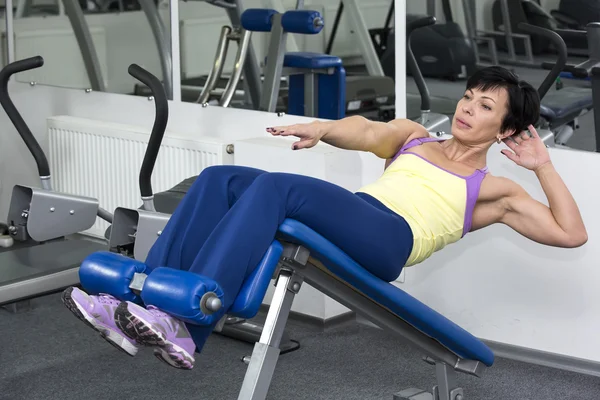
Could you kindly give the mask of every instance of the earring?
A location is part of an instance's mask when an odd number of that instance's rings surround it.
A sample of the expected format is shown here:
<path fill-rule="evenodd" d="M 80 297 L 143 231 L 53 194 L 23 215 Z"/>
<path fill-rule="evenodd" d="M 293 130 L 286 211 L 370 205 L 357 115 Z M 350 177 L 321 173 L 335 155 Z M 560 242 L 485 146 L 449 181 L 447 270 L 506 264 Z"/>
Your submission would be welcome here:
<path fill-rule="evenodd" d="M 498 137 L 497 136 L 497 140 L 496 140 L 499 145 L 501 143 L 501 139 Z"/>

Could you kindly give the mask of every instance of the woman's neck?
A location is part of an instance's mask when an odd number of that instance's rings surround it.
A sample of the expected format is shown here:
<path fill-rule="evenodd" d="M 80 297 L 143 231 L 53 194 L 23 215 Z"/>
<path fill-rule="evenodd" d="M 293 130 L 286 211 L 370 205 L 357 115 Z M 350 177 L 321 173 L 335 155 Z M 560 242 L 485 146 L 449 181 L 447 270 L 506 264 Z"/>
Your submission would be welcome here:
<path fill-rule="evenodd" d="M 452 138 L 441 143 L 443 151 L 450 160 L 462 163 L 475 168 L 484 168 L 487 164 L 487 157 L 486 157 L 490 144 L 486 143 L 477 145 L 466 145 L 462 143 L 455 138 Z"/>

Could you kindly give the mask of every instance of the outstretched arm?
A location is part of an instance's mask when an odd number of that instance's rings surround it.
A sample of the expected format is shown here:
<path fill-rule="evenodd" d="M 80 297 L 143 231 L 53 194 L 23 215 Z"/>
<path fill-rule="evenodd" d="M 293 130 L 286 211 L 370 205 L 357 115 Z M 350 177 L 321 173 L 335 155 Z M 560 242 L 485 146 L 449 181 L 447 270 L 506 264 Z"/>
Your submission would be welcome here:
<path fill-rule="evenodd" d="M 548 200 L 549 207 L 535 200 L 519 185 L 512 183 L 504 198 L 504 212 L 501 221 L 525 236 L 540 243 L 560 247 L 577 247 L 587 243 L 587 232 L 577 205 L 572 195 L 551 162 L 546 148 L 534 128 L 530 126 L 531 137 L 525 133 L 515 137 L 514 141 L 504 141 L 513 152 L 506 150 L 502 151 L 507 157 L 519 165 L 534 171 L 539 180 Z"/>
<path fill-rule="evenodd" d="M 387 159 L 394 156 L 400 147 L 406 142 L 409 137 L 424 137 L 429 134 L 421 125 L 413 121 L 405 119 L 397 119 L 387 123 L 369 120 L 361 116 L 351 116 L 340 120 L 328 121 L 316 121 L 309 123 L 267 128 L 267 131 L 276 136 L 295 136 L 301 139 L 293 144 L 293 149 L 310 148 L 317 144 L 319 140 L 339 148 L 345 149 L 371 152 L 381 158 Z"/>

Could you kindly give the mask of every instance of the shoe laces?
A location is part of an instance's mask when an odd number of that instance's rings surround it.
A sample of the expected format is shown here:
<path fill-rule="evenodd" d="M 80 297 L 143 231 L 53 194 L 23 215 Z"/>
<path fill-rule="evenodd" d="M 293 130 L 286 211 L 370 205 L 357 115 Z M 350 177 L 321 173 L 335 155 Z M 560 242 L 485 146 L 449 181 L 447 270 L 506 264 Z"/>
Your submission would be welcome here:
<path fill-rule="evenodd" d="M 100 294 L 97 298 L 99 303 L 109 305 L 117 305 L 121 302 L 111 295 L 100 293 Z"/>

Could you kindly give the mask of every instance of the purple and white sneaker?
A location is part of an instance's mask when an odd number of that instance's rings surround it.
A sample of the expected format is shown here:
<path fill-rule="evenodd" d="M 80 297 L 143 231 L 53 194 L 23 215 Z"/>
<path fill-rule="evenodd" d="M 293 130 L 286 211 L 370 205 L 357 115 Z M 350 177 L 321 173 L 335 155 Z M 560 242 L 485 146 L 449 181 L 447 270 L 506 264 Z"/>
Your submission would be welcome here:
<path fill-rule="evenodd" d="M 184 323 L 155 307 L 150 305 L 145 308 L 130 302 L 122 302 L 115 311 L 115 323 L 123 332 L 138 343 L 148 346 L 155 346 L 154 355 L 160 360 L 175 368 L 186 369 L 192 369 L 195 361 L 194 354 L 196 347 Z"/>
<path fill-rule="evenodd" d="M 115 324 L 114 319 L 114 313 L 121 301 L 109 295 L 103 294 L 97 295 L 89 295 L 78 288 L 74 287 L 69 287 L 62 293 L 62 300 L 66 307 L 78 318 L 95 330 L 99 332 L 102 337 L 118 349 L 123 351 L 128 355 L 133 356 L 137 354 L 139 348 L 135 341 L 126 336 Z"/>

